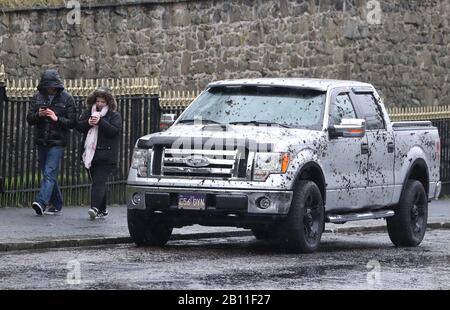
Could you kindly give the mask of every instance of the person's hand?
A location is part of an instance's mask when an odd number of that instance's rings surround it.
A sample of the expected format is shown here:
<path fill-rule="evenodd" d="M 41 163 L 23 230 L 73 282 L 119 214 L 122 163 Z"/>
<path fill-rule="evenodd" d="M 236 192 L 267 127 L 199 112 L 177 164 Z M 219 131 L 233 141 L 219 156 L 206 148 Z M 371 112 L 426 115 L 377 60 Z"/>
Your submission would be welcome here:
<path fill-rule="evenodd" d="M 100 118 L 97 116 L 91 116 L 88 121 L 89 125 L 93 126 L 98 124 Z"/>
<path fill-rule="evenodd" d="M 38 115 L 39 113 L 39 117 L 46 117 L 46 112 L 47 108 L 39 108 Z"/>
<path fill-rule="evenodd" d="M 48 117 L 53 121 L 55 122 L 59 119 L 58 118 L 54 111 L 50 109 L 46 109 L 45 114 Z"/>

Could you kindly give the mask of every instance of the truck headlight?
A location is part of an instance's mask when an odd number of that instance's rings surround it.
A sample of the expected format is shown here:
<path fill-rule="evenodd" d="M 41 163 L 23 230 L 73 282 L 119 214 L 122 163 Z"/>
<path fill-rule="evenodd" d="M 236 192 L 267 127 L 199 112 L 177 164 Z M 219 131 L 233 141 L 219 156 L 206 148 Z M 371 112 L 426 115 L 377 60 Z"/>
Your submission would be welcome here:
<path fill-rule="evenodd" d="M 277 174 L 275 173 L 281 174 L 286 172 L 289 164 L 289 153 L 276 153 L 263 152 L 259 153 L 256 153 L 253 174 L 253 180 L 258 181 L 265 181 L 270 174 Z"/>
<path fill-rule="evenodd" d="M 150 151 L 146 149 L 135 149 L 133 153 L 133 155 L 131 167 L 133 169 L 137 169 L 138 173 L 138 176 L 143 177 L 147 177 L 149 173 L 148 171 L 149 169 L 149 164 L 151 161 L 151 151 Z"/>

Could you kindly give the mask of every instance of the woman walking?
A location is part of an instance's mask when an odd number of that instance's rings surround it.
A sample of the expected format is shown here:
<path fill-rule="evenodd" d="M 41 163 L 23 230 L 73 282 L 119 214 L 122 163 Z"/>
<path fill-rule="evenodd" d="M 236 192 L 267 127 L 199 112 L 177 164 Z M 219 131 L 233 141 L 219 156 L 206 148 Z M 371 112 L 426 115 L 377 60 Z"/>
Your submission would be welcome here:
<path fill-rule="evenodd" d="M 81 115 L 77 123 L 77 130 L 83 133 L 84 149 L 82 157 L 83 163 L 89 174 L 92 183 L 91 190 L 91 207 L 88 212 L 91 219 L 104 218 L 108 216 L 107 205 L 107 200 L 106 181 L 115 169 L 118 159 L 118 153 L 120 134 L 122 127 L 122 118 L 120 114 L 117 110 L 116 102 L 110 90 L 106 87 L 100 87 L 88 96 L 86 102 L 87 108 Z"/>

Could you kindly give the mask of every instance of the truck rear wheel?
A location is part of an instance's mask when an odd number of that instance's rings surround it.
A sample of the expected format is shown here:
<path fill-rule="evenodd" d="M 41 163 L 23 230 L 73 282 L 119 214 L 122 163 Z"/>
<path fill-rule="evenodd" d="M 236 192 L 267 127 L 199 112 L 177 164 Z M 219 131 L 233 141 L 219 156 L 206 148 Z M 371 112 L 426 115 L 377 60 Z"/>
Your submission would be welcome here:
<path fill-rule="evenodd" d="M 317 185 L 313 181 L 302 180 L 298 184 L 293 197 L 287 220 L 282 223 L 279 227 L 279 234 L 281 241 L 283 247 L 290 252 L 297 253 L 310 253 L 316 251 L 319 246 L 324 225 L 324 207 L 321 193 Z"/>
<path fill-rule="evenodd" d="M 150 213 L 145 210 L 141 210 L 127 209 L 127 218 L 129 233 L 134 243 L 139 246 L 162 246 L 166 244 L 172 233 L 172 226 L 160 217 Z"/>
<path fill-rule="evenodd" d="M 424 237 L 427 225 L 428 207 L 428 200 L 426 192 L 421 182 L 414 180 L 408 180 L 405 187 L 399 203 L 396 207 L 394 216 L 387 218 L 387 227 L 390 239 L 397 246 L 407 246 L 412 247 L 417 246 L 420 244 Z"/>

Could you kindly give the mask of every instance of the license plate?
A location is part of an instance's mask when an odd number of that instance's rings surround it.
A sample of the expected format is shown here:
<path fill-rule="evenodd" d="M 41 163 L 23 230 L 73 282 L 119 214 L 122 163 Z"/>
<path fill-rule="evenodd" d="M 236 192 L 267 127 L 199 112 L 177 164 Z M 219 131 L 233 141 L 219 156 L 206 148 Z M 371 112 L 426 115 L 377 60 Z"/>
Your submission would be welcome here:
<path fill-rule="evenodd" d="M 178 201 L 178 208 L 181 209 L 200 210 L 204 210 L 205 208 L 206 194 L 179 194 Z"/>

